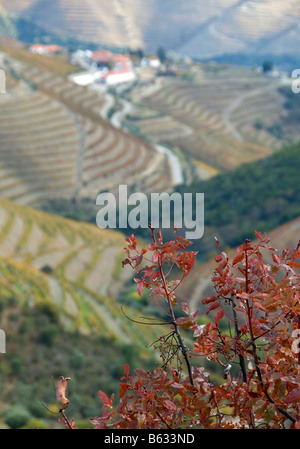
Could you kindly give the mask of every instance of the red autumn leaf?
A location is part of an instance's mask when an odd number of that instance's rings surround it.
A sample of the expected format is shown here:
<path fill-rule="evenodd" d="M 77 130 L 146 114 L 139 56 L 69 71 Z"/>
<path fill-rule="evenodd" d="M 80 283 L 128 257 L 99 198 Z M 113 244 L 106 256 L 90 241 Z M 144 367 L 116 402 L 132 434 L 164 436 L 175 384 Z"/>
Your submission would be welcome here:
<path fill-rule="evenodd" d="M 246 243 L 245 243 L 241 245 L 237 248 L 237 251 L 238 253 L 249 250 L 253 250 L 253 248 L 250 244 Z"/>
<path fill-rule="evenodd" d="M 139 295 L 142 296 L 142 294 L 144 286 L 144 282 L 142 280 L 138 282 L 137 285 L 137 290 Z"/>
<path fill-rule="evenodd" d="M 160 248 L 159 244 L 152 242 L 148 244 L 148 249 L 149 251 L 153 251 L 158 248 Z"/>
<path fill-rule="evenodd" d="M 265 307 L 258 301 L 256 300 L 254 300 L 254 304 L 256 308 L 262 310 L 262 311 L 266 311 Z"/>
<path fill-rule="evenodd" d="M 281 261 L 279 256 L 278 256 L 274 253 L 272 253 L 272 257 L 273 261 L 277 264 L 281 263 L 279 262 Z"/>
<path fill-rule="evenodd" d="M 135 369 L 135 375 L 139 377 L 140 378 L 144 379 L 148 379 L 149 378 L 149 374 L 144 370 L 139 368 L 137 369 Z"/>
<path fill-rule="evenodd" d="M 148 267 L 144 267 L 142 271 L 143 273 L 143 277 L 146 278 L 144 277 L 148 277 L 152 276 L 153 272 L 153 266 L 151 267 L 146 266 Z"/>
<path fill-rule="evenodd" d="M 98 392 L 100 400 L 102 401 L 104 405 L 110 406 L 111 405 L 110 402 L 111 402 L 107 395 L 102 391 L 100 391 Z"/>
<path fill-rule="evenodd" d="M 256 253 L 257 257 L 257 258 L 261 266 L 263 265 L 263 258 L 260 252 L 258 252 Z"/>
<path fill-rule="evenodd" d="M 261 240 L 262 240 L 262 236 L 261 232 L 254 230 L 256 231 L 254 231 L 257 238 Z"/>
<path fill-rule="evenodd" d="M 174 411 L 178 410 L 177 409 L 176 405 L 174 403 L 167 399 L 167 400 L 164 401 L 164 404 L 167 409 Z"/>
<path fill-rule="evenodd" d="M 285 401 L 285 402 L 289 404 L 290 403 L 300 400 L 300 387 L 294 389 L 286 396 Z"/>
<path fill-rule="evenodd" d="M 300 258 L 300 250 L 296 250 L 292 252 L 292 257 L 295 259 Z"/>
<path fill-rule="evenodd" d="M 136 261 L 136 267 L 138 267 L 141 263 L 143 259 L 143 254 L 141 254 L 137 256 Z"/>
<path fill-rule="evenodd" d="M 120 398 L 124 398 L 123 397 L 130 386 L 130 384 L 128 383 L 120 383 L 119 396 Z"/>
<path fill-rule="evenodd" d="M 159 256 L 157 251 L 156 251 L 153 253 L 152 260 L 155 264 L 158 260 Z"/>
<path fill-rule="evenodd" d="M 150 279 L 153 281 L 157 279 L 160 275 L 160 271 L 155 271 L 157 272 L 153 273 L 154 274 L 150 276 Z"/>
<path fill-rule="evenodd" d="M 214 237 L 214 238 L 216 242 L 218 250 L 220 246 L 220 244 L 218 240 L 217 237 Z"/>
<path fill-rule="evenodd" d="M 124 373 L 126 377 L 128 377 L 130 372 L 130 368 L 128 364 L 125 364 L 124 369 Z"/>
<path fill-rule="evenodd" d="M 300 269 L 300 263 L 294 261 L 291 261 L 287 262 L 287 264 L 288 265 L 293 268 Z"/>
<path fill-rule="evenodd" d="M 130 264 L 131 264 L 131 260 L 128 258 L 127 258 L 123 260 L 122 263 L 122 264 L 123 269 L 125 265 Z"/>
<path fill-rule="evenodd" d="M 176 389 L 184 389 L 184 386 L 181 384 L 177 382 L 172 382 L 171 386 Z"/>
<path fill-rule="evenodd" d="M 249 294 L 245 292 L 239 292 L 237 295 L 239 298 L 247 300 L 250 298 L 250 294 Z"/>
<path fill-rule="evenodd" d="M 217 325 L 221 319 L 222 319 L 224 315 L 224 311 L 222 309 L 218 311 L 215 318 L 215 324 Z"/>
<path fill-rule="evenodd" d="M 189 246 L 193 245 L 191 241 L 184 238 L 180 236 L 177 236 L 176 240 L 177 240 L 180 245 L 184 247 Z"/>
<path fill-rule="evenodd" d="M 182 302 L 181 305 L 181 307 L 184 313 L 188 314 L 187 315 L 189 314 L 189 310 L 188 305 L 186 302 Z"/>
<path fill-rule="evenodd" d="M 153 294 L 158 294 L 162 296 L 165 296 L 166 292 L 165 292 L 164 288 L 157 288 L 153 290 Z"/>
<path fill-rule="evenodd" d="M 124 415 L 119 413 L 114 414 L 116 415 L 111 416 L 107 422 L 107 425 L 110 426 L 117 425 L 123 421 L 124 419 Z"/>
<path fill-rule="evenodd" d="M 212 302 L 209 307 L 207 311 L 206 310 L 206 314 L 213 310 L 217 309 L 220 305 L 219 302 L 215 301 L 216 302 Z"/>
<path fill-rule="evenodd" d="M 221 264 L 220 262 L 220 264 L 216 269 L 216 270 L 220 275 L 221 276 L 223 275 L 223 271 L 224 269 L 227 265 L 228 264 L 227 260 L 223 260 Z"/>
<path fill-rule="evenodd" d="M 191 316 L 195 319 L 198 315 L 200 310 L 198 308 L 196 311 L 191 314 Z"/>
<path fill-rule="evenodd" d="M 223 258 L 221 254 L 220 254 L 216 256 L 215 259 L 216 262 L 220 262 Z"/>
<path fill-rule="evenodd" d="M 205 305 L 215 301 L 216 299 L 216 297 L 214 296 L 210 296 L 202 299 L 202 304 L 204 304 Z"/>

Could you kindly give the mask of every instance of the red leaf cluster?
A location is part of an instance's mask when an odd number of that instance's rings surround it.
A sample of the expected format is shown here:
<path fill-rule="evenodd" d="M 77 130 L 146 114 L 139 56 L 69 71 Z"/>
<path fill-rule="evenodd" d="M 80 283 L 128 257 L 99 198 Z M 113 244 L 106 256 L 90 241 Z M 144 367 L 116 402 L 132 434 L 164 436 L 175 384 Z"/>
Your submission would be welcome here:
<path fill-rule="evenodd" d="M 237 248 L 236 254 L 231 258 L 224 252 L 220 252 L 220 244 L 217 240 L 218 254 L 215 260 L 217 264 L 211 278 L 215 294 L 202 299 L 202 304 L 208 307 L 206 313 L 212 318 L 205 324 L 198 321 L 199 311 L 191 311 L 187 302 L 181 302 L 182 317 L 175 315 L 174 308 L 178 303 L 174 292 L 194 266 L 196 253 L 185 249 L 191 243 L 179 237 L 172 241 L 164 243 L 160 232 L 157 237 L 151 227 L 152 240 L 147 249 L 139 250 L 134 235 L 127 239 L 126 258 L 122 265 L 128 264 L 135 269 L 137 276 L 135 280 L 140 296 L 146 288 L 154 295 L 164 298 L 169 308 L 167 313 L 171 332 L 161 337 L 161 351 L 165 361 L 164 365 L 152 372 L 138 369 L 130 375 L 129 365 L 125 366 L 124 375 L 121 379 L 118 403 L 114 404 L 114 396 L 108 397 L 104 392 L 98 392 L 102 405 L 102 416 L 90 419 L 96 429 L 133 429 L 226 428 L 300 428 L 300 262 L 300 241 L 296 249 L 288 248 L 279 255 L 269 244 L 269 238 L 256 231 L 257 242 L 252 243 L 248 240 Z M 214 362 L 223 372 L 222 382 L 214 383 L 204 368 L 191 365 L 190 358 L 191 354 Z M 193 351 L 185 347 L 180 330 L 191 331 L 193 338 Z M 179 354 L 185 363 L 185 369 L 173 364 L 173 354 Z M 168 279 L 173 267 L 177 267 L 182 276 L 178 279 Z"/>

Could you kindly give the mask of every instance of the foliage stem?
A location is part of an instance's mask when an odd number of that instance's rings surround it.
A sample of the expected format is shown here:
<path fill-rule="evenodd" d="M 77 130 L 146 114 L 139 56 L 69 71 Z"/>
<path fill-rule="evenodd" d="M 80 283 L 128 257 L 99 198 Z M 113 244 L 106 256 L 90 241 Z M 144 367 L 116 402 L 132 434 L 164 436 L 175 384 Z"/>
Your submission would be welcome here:
<path fill-rule="evenodd" d="M 183 340 L 181 336 L 174 312 L 171 298 L 170 297 L 170 293 L 167 284 L 165 275 L 163 270 L 162 263 L 161 255 L 159 252 L 158 260 L 158 264 L 161 278 L 163 283 L 163 287 L 165 291 L 167 302 L 169 309 L 171 317 L 171 323 L 173 324 L 175 333 L 177 338 L 179 347 L 184 358 L 188 372 L 189 380 L 192 386 L 194 385 L 191 366 L 190 361 L 188 356 L 188 352 L 184 344 Z M 153 242 L 156 243 L 156 239 L 154 231 L 154 228 L 150 227 L 152 235 Z"/>

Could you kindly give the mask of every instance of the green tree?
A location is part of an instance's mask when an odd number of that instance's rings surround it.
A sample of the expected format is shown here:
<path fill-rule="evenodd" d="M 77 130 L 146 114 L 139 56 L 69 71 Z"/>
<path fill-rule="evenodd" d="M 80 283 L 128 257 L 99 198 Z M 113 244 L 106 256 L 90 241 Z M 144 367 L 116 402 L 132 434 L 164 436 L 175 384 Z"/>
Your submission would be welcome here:
<path fill-rule="evenodd" d="M 163 63 L 165 62 L 167 58 L 166 53 L 166 49 L 165 51 L 164 47 L 160 46 L 159 48 L 158 46 L 157 52 L 158 53 L 156 53 L 162 64 Z"/>
<path fill-rule="evenodd" d="M 17 429 L 23 426 L 28 422 L 31 417 L 27 409 L 25 408 L 21 405 L 13 405 L 8 407 L 7 407 L 4 412 L 4 416 L 3 417 L 5 422 L 9 427 L 13 429 Z"/>
<path fill-rule="evenodd" d="M 265 60 L 262 65 L 263 71 L 265 73 L 270 72 L 273 68 L 273 63 L 269 60 Z"/>

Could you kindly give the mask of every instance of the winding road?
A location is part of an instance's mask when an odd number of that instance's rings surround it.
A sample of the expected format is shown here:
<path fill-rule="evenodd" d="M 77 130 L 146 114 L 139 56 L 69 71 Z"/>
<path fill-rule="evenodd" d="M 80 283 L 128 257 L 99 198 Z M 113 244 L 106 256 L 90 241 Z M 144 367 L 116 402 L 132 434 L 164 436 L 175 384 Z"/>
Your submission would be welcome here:
<path fill-rule="evenodd" d="M 173 186 L 181 185 L 184 181 L 183 171 L 181 165 L 179 158 L 173 153 L 170 149 L 158 144 L 153 144 L 153 147 L 160 153 L 164 153 L 168 158 L 171 169 L 172 174 Z M 126 117 L 133 109 L 133 105 L 126 100 L 122 99 L 120 101 L 122 108 L 114 113 L 110 118 L 110 122 L 113 126 L 117 128 L 122 129 L 122 123 Z M 110 97 L 108 100 L 111 108 L 115 104 L 112 103 L 112 99 Z"/>

